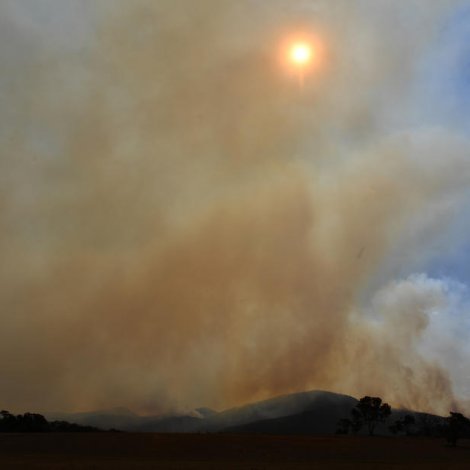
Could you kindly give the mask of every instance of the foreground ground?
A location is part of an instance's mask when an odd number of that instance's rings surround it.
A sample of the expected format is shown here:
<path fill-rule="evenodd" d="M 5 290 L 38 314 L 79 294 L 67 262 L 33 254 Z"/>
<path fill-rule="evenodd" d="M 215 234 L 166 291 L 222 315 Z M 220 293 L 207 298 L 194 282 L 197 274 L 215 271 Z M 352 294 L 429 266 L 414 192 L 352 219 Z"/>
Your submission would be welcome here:
<path fill-rule="evenodd" d="M 98 470 L 107 469 L 172 469 L 176 470 L 199 469 L 246 469 L 250 470 L 287 469 L 392 469 L 407 468 L 431 470 L 436 469 L 470 469 L 470 441 L 462 441 L 457 448 L 448 448 L 441 439 L 408 438 L 354 437 L 341 436 L 314 437 L 208 434 L 176 435 L 156 434 L 99 433 L 95 434 L 0 434 L 0 469 L 71 469 L 75 470 L 90 469 Z"/>

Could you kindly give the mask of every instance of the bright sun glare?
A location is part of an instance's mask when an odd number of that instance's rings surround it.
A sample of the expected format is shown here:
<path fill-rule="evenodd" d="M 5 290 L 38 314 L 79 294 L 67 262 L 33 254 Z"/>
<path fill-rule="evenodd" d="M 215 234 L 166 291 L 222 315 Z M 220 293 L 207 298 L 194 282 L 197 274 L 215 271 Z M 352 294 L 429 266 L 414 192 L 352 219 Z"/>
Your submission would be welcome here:
<path fill-rule="evenodd" d="M 291 47 L 290 54 L 291 60 L 296 64 L 300 65 L 304 65 L 311 61 L 312 53 L 312 49 L 310 45 L 306 43 L 296 43 Z"/>

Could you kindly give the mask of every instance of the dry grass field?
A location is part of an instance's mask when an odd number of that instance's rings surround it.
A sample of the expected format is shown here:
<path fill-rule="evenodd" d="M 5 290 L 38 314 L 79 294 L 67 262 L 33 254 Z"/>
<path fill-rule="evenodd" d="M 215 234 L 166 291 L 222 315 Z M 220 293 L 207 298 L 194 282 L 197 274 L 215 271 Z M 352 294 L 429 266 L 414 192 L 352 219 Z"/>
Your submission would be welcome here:
<path fill-rule="evenodd" d="M 288 469 L 395 469 L 408 468 L 428 470 L 470 469 L 470 441 L 462 441 L 457 448 L 446 447 L 443 440 L 419 438 L 347 437 L 342 436 L 312 437 L 213 434 L 152 434 L 100 433 L 78 434 L 0 434 L 0 469 L 102 470 L 107 469 L 172 469 L 176 470 L 203 469 L 245 469 L 249 470 Z"/>

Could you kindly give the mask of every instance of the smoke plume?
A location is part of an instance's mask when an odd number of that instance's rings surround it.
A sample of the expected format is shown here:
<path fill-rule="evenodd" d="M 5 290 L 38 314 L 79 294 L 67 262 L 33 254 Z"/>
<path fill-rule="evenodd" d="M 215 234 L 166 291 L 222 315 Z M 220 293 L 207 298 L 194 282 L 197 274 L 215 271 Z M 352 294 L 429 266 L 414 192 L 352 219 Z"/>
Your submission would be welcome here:
<path fill-rule="evenodd" d="M 2 408 L 22 410 L 81 410 L 124 405 L 143 413 L 206 405 L 220 408 L 272 395 L 315 388 L 358 394 L 377 394 L 394 404 L 444 413 L 470 391 L 462 379 L 463 358 L 468 358 L 465 286 L 456 280 L 425 274 L 430 262 L 464 242 L 452 227 L 469 201 L 469 140 L 433 96 L 415 92 L 419 81 L 427 83 L 423 65 L 438 42 L 443 26 L 460 2 L 395 1 L 187 0 L 133 1 L 17 0 L 0 5 L 1 112 L 0 233 L 0 300 L 1 304 L 0 357 Z M 279 46 L 292 31 L 313 31 L 325 44 L 321 66 L 306 78 L 303 90 L 279 62 Z M 424 104 L 439 116 L 431 122 L 421 117 Z"/>

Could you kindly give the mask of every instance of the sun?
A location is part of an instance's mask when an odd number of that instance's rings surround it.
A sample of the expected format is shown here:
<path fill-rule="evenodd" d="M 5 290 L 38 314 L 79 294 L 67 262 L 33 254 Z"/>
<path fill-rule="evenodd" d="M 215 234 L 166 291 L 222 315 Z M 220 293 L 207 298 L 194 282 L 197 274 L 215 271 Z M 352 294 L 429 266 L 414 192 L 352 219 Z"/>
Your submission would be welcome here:
<path fill-rule="evenodd" d="M 302 42 L 297 42 L 292 45 L 290 49 L 290 58 L 292 62 L 300 66 L 306 65 L 311 61 L 312 57 L 312 52 L 313 54 L 312 48 L 308 43 Z"/>
<path fill-rule="evenodd" d="M 283 36 L 280 42 L 279 53 L 279 60 L 282 68 L 288 77 L 296 77 L 300 87 L 303 88 L 307 80 L 312 84 L 320 79 L 319 77 L 324 73 L 326 65 L 326 47 L 323 38 L 312 32 L 294 31 Z"/>

